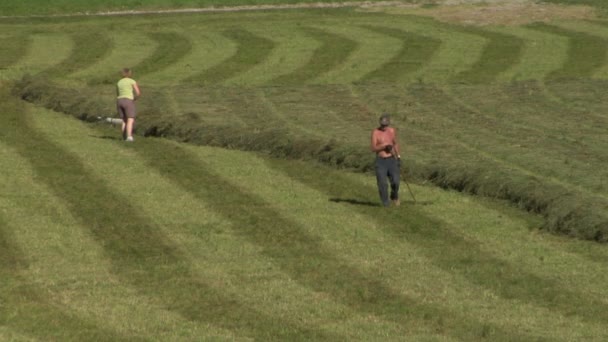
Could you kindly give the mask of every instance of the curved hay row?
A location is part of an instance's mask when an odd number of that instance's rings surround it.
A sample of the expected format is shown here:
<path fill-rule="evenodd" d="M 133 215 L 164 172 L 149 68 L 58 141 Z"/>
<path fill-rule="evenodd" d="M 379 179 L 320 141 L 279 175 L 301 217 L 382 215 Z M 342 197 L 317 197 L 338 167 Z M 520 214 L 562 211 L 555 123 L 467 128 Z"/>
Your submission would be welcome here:
<path fill-rule="evenodd" d="M 441 42 L 431 59 L 418 70 L 410 74 L 406 81 L 420 81 L 432 83 L 445 83 L 452 79 L 456 75 L 470 68 L 481 56 L 486 40 L 480 36 L 468 33 L 455 29 L 450 25 L 443 24 L 423 17 L 411 16 L 400 16 L 398 20 L 391 20 L 380 23 L 372 22 L 372 25 L 384 27 L 396 30 L 402 30 L 425 37 L 430 37 L 434 43 Z"/>
<path fill-rule="evenodd" d="M 369 72 L 362 77 L 361 81 L 395 82 L 404 81 L 412 74 L 424 69 L 428 63 L 430 63 L 434 55 L 440 47 L 443 42 L 431 36 L 420 35 L 409 31 L 378 26 L 365 26 L 370 30 L 399 40 L 401 45 L 399 51 L 389 60 L 374 70 Z M 385 53 L 381 49 L 378 53 Z"/>
<path fill-rule="evenodd" d="M 510 69 L 506 70 L 497 76 L 498 80 L 506 81 L 533 80 L 542 80 L 549 74 L 560 68 L 565 62 L 567 58 L 568 43 L 568 39 L 562 36 L 522 27 L 502 27 L 498 28 L 484 28 L 484 30 L 514 36 L 524 42 L 518 64 L 512 65 Z"/>
<path fill-rule="evenodd" d="M 271 40 L 254 34 L 249 31 L 239 27 L 228 29 L 222 32 L 223 35 L 234 41 L 237 47 L 237 51 L 231 57 L 212 67 L 207 69 L 201 73 L 185 79 L 186 82 L 191 82 L 201 84 L 206 84 L 221 83 L 230 79 L 253 68 L 268 58 L 276 44 Z"/>
<path fill-rule="evenodd" d="M 587 77 L 591 76 L 606 63 L 606 58 L 608 53 L 607 40 L 600 37 L 582 32 L 578 32 L 552 25 L 544 24 L 535 24 L 528 27 L 536 30 L 566 37 L 569 41 L 568 57 L 561 68 L 547 75 L 546 79 L 574 78 Z"/>
<path fill-rule="evenodd" d="M 509 70 L 519 63 L 520 57 L 524 44 L 522 40 L 512 35 L 471 28 L 465 28 L 464 32 L 474 34 L 484 38 L 487 42 L 480 57 L 471 67 L 471 69 L 464 71 L 454 76 L 451 82 L 460 82 L 477 84 L 481 84 L 493 82 L 500 74 Z"/>
<path fill-rule="evenodd" d="M 269 83 L 274 79 L 289 74 L 302 67 L 311 59 L 314 52 L 319 47 L 320 43 L 307 35 L 302 30 L 300 25 L 295 25 L 290 22 L 280 22 L 280 21 L 267 26 L 252 25 L 250 24 L 244 25 L 245 29 L 259 37 L 269 40 L 273 42 L 273 49 L 269 52 L 267 57 L 251 68 L 233 77 L 224 83 L 231 85 L 245 84 L 248 85 L 258 85 Z"/>
<path fill-rule="evenodd" d="M 84 69 L 74 73 L 69 77 L 86 82 L 91 85 L 114 83 L 119 76 L 119 70 L 125 67 L 132 67 L 136 65 L 152 54 L 155 50 L 157 43 L 144 33 L 133 33 L 126 35 L 112 31 L 108 33 L 109 38 L 112 42 L 112 49 L 106 57 Z M 138 70 L 135 70 L 137 76 Z"/>
<path fill-rule="evenodd" d="M 562 22 L 556 23 L 556 26 L 574 32 L 580 32 L 594 37 L 601 38 L 604 42 L 603 46 L 608 43 L 608 25 L 598 22 L 578 21 L 576 22 Z M 591 76 L 595 78 L 606 79 L 608 78 L 608 58 L 604 58 L 602 66 L 598 66 L 594 71 Z M 599 40 L 595 39 L 595 41 L 601 44 Z M 601 57 L 598 62 L 602 62 Z M 599 56 L 603 55 L 599 52 Z"/>
<path fill-rule="evenodd" d="M 0 45 L 3 49 L 0 49 L 0 76 L 10 67 L 24 57 L 27 51 L 28 41 L 29 37 L 25 34 L 21 34 L 18 32 L 14 32 L 14 34 L 9 36 L 5 35 L 0 35 Z"/>
<path fill-rule="evenodd" d="M 311 57 L 308 62 L 290 73 L 281 75 L 268 83 L 277 84 L 297 84 L 309 83 L 345 62 L 347 59 L 357 47 L 357 43 L 351 39 L 313 27 L 306 27 L 301 30 L 313 39 L 319 42 L 319 47 L 315 49 Z"/>
<path fill-rule="evenodd" d="M 317 75 L 313 80 L 313 83 L 328 84 L 345 84 L 357 81 L 367 74 L 374 71 L 382 65 L 388 63 L 394 56 L 398 54 L 402 46 L 402 42 L 386 34 L 380 34 L 369 29 L 336 22 L 330 22 L 323 25 L 313 26 L 317 29 L 321 30 L 327 34 L 345 39 L 353 43 L 351 52 L 348 56 L 344 56 L 344 59 L 322 74 Z M 335 49 L 335 47 L 330 47 L 330 49 Z"/>
<path fill-rule="evenodd" d="M 153 53 L 134 66 L 133 69 L 137 70 L 137 74 L 139 78 L 145 81 L 147 77 L 151 76 L 155 73 L 160 72 L 178 62 L 192 50 L 192 42 L 184 36 L 182 34 L 170 31 L 164 31 L 160 32 L 147 33 L 151 40 L 156 41 L 156 48 Z"/>
<path fill-rule="evenodd" d="M 32 75 L 37 74 L 44 70 L 49 69 L 57 65 L 68 59 L 74 47 L 74 42 L 68 34 L 62 33 L 36 33 L 31 35 L 28 40 L 24 41 L 24 45 L 27 47 L 24 55 L 10 67 L 18 75 L 28 74 Z"/>
<path fill-rule="evenodd" d="M 69 55 L 65 59 L 49 68 L 45 69 L 42 73 L 45 77 L 56 78 L 60 78 L 64 79 L 74 73 L 87 68 L 104 59 L 113 50 L 113 43 L 110 39 L 107 34 L 94 31 L 88 31 L 89 27 L 81 28 L 80 32 L 75 32 L 70 34 L 73 44 Z"/>
<path fill-rule="evenodd" d="M 194 29 L 179 33 L 189 40 L 192 45 L 191 50 L 173 63 L 162 70 L 151 74 L 144 81 L 161 85 L 180 83 L 194 75 L 201 74 L 206 70 L 215 67 L 235 54 L 237 50 L 237 43 L 221 34 L 221 32 L 209 29 L 202 28 L 200 29 Z"/>

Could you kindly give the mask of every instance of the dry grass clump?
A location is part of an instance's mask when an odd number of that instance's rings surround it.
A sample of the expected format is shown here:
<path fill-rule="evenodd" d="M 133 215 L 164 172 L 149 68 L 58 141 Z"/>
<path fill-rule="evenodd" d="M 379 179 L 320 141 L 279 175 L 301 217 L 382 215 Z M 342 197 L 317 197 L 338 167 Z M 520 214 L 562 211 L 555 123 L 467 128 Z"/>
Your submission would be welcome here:
<path fill-rule="evenodd" d="M 452 1 L 436 2 L 437 6 L 422 6 L 414 8 L 412 6 L 378 7 L 366 9 L 368 11 L 379 11 L 394 14 L 411 14 L 432 17 L 440 21 L 459 24 L 483 26 L 488 25 L 508 25 L 512 26 L 523 25 L 538 22 L 550 22 L 555 20 L 572 19 L 585 20 L 597 18 L 596 10 L 592 7 L 583 5 L 571 6 L 531 2 L 527 0 L 519 1 L 478 1 L 450 0 Z"/>

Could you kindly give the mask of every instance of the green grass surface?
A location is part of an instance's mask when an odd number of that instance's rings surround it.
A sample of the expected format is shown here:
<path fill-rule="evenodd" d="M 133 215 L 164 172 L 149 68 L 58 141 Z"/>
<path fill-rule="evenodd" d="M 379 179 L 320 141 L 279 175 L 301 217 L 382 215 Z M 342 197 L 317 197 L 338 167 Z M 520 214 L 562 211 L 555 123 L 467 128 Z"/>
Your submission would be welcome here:
<path fill-rule="evenodd" d="M 606 267 L 608 230 L 607 106 L 603 95 L 608 85 L 604 43 L 607 35 L 604 21 L 560 21 L 522 26 L 466 27 L 411 15 L 390 15 L 343 9 L 325 9 L 131 17 L 17 20 L 0 23 L 0 108 L 0 156 L 4 166 L 0 186 L 0 340 L 159 340 L 472 341 L 602 341 L 607 339 Z M 368 136 L 382 111 L 390 111 L 402 142 L 403 174 L 418 201 L 415 205 L 403 181 L 401 193 L 402 207 L 384 210 L 379 205 Z M 133 145 L 121 141 L 116 127 L 73 120 L 70 115 L 90 122 L 114 112 L 114 77 L 121 67 L 132 67 L 144 93 L 138 104 L 138 134 Z"/>
<path fill-rule="evenodd" d="M 138 139 L 135 146 L 124 146 L 115 130 L 91 128 L 66 117 L 24 105 L 28 111 L 4 116 L 11 123 L 12 133 L 1 135 L 2 157 L 13 165 L 2 183 L 7 192 L 1 203 L 3 210 L 3 270 L 14 276 L 3 278 L 3 285 L 27 283 L 30 277 L 37 277 L 28 297 L 2 293 L 23 310 L 4 317 L 4 325 L 13 333 L 44 338 L 141 339 L 238 339 L 242 338 L 340 340 L 398 339 L 402 338 L 519 340 L 536 339 L 602 339 L 605 303 L 594 298 L 604 292 L 603 262 L 608 256 L 603 247 L 530 232 L 540 221 L 503 204 L 484 201 L 428 186 L 411 185 L 417 196 L 428 204 L 414 205 L 404 197 L 404 210 L 391 210 L 379 215 L 373 181 L 370 177 L 336 171 L 317 165 L 268 159 L 236 151 L 185 146 L 158 139 Z M 28 312 L 44 304 L 53 308 L 47 316 Z M 37 191 L 35 195 L 23 197 L 23 186 Z M 8 106 L 5 100 L 2 113 L 14 112 Z M 34 317 L 37 323 L 34 327 L 25 319 Z M 45 293 L 45 302 L 35 299 Z"/>

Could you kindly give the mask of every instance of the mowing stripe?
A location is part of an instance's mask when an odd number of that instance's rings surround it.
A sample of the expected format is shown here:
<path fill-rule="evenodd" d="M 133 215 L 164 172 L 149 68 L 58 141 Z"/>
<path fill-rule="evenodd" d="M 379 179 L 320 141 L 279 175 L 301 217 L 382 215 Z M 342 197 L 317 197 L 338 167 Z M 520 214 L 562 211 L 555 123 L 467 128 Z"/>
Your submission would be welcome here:
<path fill-rule="evenodd" d="M 315 83 L 334 84 L 347 84 L 359 80 L 365 75 L 369 73 L 388 62 L 398 54 L 401 46 L 400 41 L 388 35 L 379 33 L 359 26 L 347 25 L 337 22 L 315 27 L 326 32 L 344 37 L 349 40 L 356 43 L 356 47 L 348 57 L 342 63 L 338 64 L 326 73 L 315 79 Z"/>
<path fill-rule="evenodd" d="M 102 328 L 89 321 L 84 320 L 71 313 L 66 312 L 60 305 L 48 300 L 48 293 L 40 289 L 30 280 L 24 279 L 21 275 L 28 265 L 23 253 L 17 245 L 12 235 L 14 230 L 2 214 L 0 215 L 0 326 L 5 326 L 22 334 L 44 340 L 54 339 L 61 340 L 68 340 L 76 337 L 80 340 L 99 341 L 137 341 L 142 339 L 132 336 L 123 336 L 113 331 Z M 77 336 L 72 334 L 77 331 Z"/>
<path fill-rule="evenodd" d="M 365 26 L 376 32 L 398 39 L 402 42 L 402 46 L 398 53 L 386 63 L 377 69 L 365 75 L 361 80 L 365 81 L 399 82 L 404 77 L 424 68 L 431 60 L 441 45 L 441 41 L 430 36 L 424 36 L 411 32 L 383 27 L 373 26 Z M 384 54 L 384 51 L 378 53 Z"/>
<path fill-rule="evenodd" d="M 485 39 L 479 35 L 463 30 L 459 26 L 442 23 L 429 18 L 411 15 L 402 15 L 395 17 L 399 19 L 396 23 L 391 21 L 385 21 L 380 24 L 376 22 L 371 24 L 375 26 L 380 26 L 399 30 L 403 30 L 420 35 L 420 36 L 431 37 L 441 42 L 440 47 L 431 60 L 420 70 L 410 76 L 411 80 L 428 82 L 433 83 L 443 83 L 448 82 L 460 73 L 470 69 L 474 63 L 480 59 L 485 45 L 487 43 Z"/>
<path fill-rule="evenodd" d="M 147 159 L 150 167 L 157 170 L 183 189 L 206 203 L 215 211 L 229 219 L 242 235 L 260 246 L 263 254 L 274 259 L 275 263 L 293 278 L 304 285 L 322 293 L 329 293 L 336 299 L 363 312 L 368 312 L 401 324 L 422 324 L 441 329 L 448 329 L 449 333 L 466 339 L 477 338 L 490 332 L 495 339 L 530 338 L 524 334 L 503 331 L 489 324 L 480 329 L 480 325 L 463 318 L 455 326 L 445 327 L 441 317 L 445 312 L 416 302 L 394 291 L 378 280 L 353 267 L 324 247 L 318 238 L 307 233 L 305 228 L 285 218 L 253 194 L 236 187 L 222 177 L 209 171 L 209 167 L 183 148 L 152 140 L 136 150 L 142 157 Z M 234 204 L 243 204 L 236 216 L 234 212 Z M 419 313 L 419 309 L 423 312 L 434 312 L 433 318 Z M 458 317 L 458 313 L 450 312 L 449 317 Z M 207 184 L 207 187 L 200 187 L 201 183 Z"/>
<path fill-rule="evenodd" d="M 200 28 L 191 29 L 186 32 L 179 33 L 187 38 L 192 44 L 191 50 L 179 60 L 160 71 L 153 74 L 146 78 L 146 83 L 153 83 L 161 85 L 175 85 L 185 81 L 195 75 L 203 73 L 205 70 L 218 65 L 228 58 L 234 55 L 237 51 L 237 46 L 233 40 L 227 38 L 213 28 L 208 28 L 204 27 L 205 31 Z"/>
<path fill-rule="evenodd" d="M 315 296 L 281 273 L 276 267 L 269 267 L 273 262 L 258 256 L 258 247 L 229 232 L 231 223 L 216 214 L 202 202 L 197 200 L 169 182 L 140 160 L 133 150 L 125 147 L 123 142 L 110 143 L 118 134 L 113 130 L 92 131 L 79 122 L 65 123 L 69 128 L 48 129 L 57 122 L 71 120 L 54 113 L 46 113 L 36 117 L 36 127 L 87 162 L 87 167 L 93 171 L 94 176 L 106 178 L 110 187 L 133 203 L 138 203 L 137 210 L 162 230 L 166 236 L 178 245 L 182 254 L 192 265 L 193 274 L 219 290 L 225 298 L 231 298 L 235 304 L 231 309 L 235 311 L 232 316 L 239 316 L 236 303 L 246 308 L 250 306 L 262 312 L 274 313 L 275 324 L 289 330 L 298 327 L 309 327 L 311 332 L 293 331 L 293 337 L 299 333 L 314 340 L 344 340 L 340 333 L 350 334 L 348 330 L 338 331 L 324 328 L 326 318 L 345 314 L 345 308 L 331 301 L 321 300 L 310 303 L 310 296 Z M 243 318 L 232 326 L 234 336 L 246 336 L 249 329 L 237 330 L 239 324 L 250 325 L 245 311 Z M 220 150 L 207 149 L 202 158 L 217 159 L 217 154 L 225 154 Z M 267 328 L 269 335 L 276 339 L 283 335 L 273 333 L 273 328 Z M 295 311 L 283 318 L 279 318 L 285 310 Z M 137 145 L 146 144 L 148 140 L 138 138 Z M 208 328 L 205 335 L 212 338 Z M 205 325 L 194 325 L 199 330 Z M 199 186 L 208 186 L 202 180 Z M 274 286 L 267 288 L 263 284 Z M 317 318 L 317 312 L 323 316 Z"/>
<path fill-rule="evenodd" d="M 332 192 L 330 198 L 326 192 L 316 191 L 272 168 L 274 163 L 261 159 L 254 159 L 242 153 L 227 152 L 218 156 L 208 165 L 238 188 L 257 195 L 276 211 L 323 241 L 323 245 L 370 277 L 375 277 L 397 292 L 406 293 L 414 300 L 423 301 L 427 306 L 446 308 L 448 312 L 454 309 L 471 317 L 473 321 L 496 323 L 507 330 L 527 331 L 557 340 L 566 336 L 591 336 L 586 334 L 595 334 L 600 337 L 607 333 L 601 324 L 589 324 L 578 318 L 572 317 L 565 318 L 561 313 L 524 303 L 515 303 L 511 300 L 499 298 L 482 286 L 472 284 L 462 275 L 445 272 L 445 268 L 434 267 L 425 256 L 425 251 L 419 251 L 415 241 L 411 241 L 406 237 L 399 240 L 384 232 L 384 227 L 372 218 L 384 213 L 378 206 L 377 192 L 359 193 L 360 197 L 349 196 L 354 191 L 346 189 L 359 181 L 364 190 L 371 190 L 375 183 L 372 177 L 341 172 L 342 176 L 351 178 L 353 182 L 340 184 L 340 177 L 334 176 L 338 171 L 317 165 L 306 165 L 302 162 L 283 161 L 287 164 L 298 163 L 301 173 L 311 178 L 319 177 L 336 180 L 336 188 L 345 189 L 344 193 Z M 467 217 L 469 213 L 478 214 L 475 207 L 467 208 L 476 199 L 451 192 L 453 200 L 461 204 L 460 208 L 445 207 L 443 202 L 446 195 L 444 191 L 433 187 L 435 197 L 431 203 L 422 207 L 431 212 L 440 211 L 448 217 L 457 216 Z M 529 235 L 525 220 L 511 220 L 511 216 L 519 217 L 524 215 L 513 207 L 511 212 L 505 215 L 503 221 L 510 223 L 520 235 Z M 503 229 L 500 227 L 486 227 L 499 216 L 489 210 L 481 210 L 488 220 L 463 229 Z M 415 186 L 414 190 L 418 199 L 428 199 L 429 188 Z M 352 210 L 353 205 L 368 208 L 371 214 L 363 217 L 356 210 Z M 570 332 L 573 326 L 584 326 L 589 327 L 576 333 Z M 518 244 L 509 245 L 503 240 L 503 247 L 512 252 Z M 479 244 L 482 250 L 492 256 L 492 252 L 483 246 L 483 237 Z M 602 291 L 601 279 L 596 279 L 597 290 Z M 416 325 L 408 325 L 408 332 L 413 333 Z M 445 225 L 451 230 L 458 228 L 450 224 Z M 411 201 L 404 201 L 405 211 Z M 452 209 L 461 210 L 455 215 Z M 191 148 L 195 154 L 198 148 Z M 547 262 L 553 261 L 547 255 Z M 564 324 L 562 328 L 554 327 Z"/>
<path fill-rule="evenodd" d="M 522 49 L 519 63 L 511 68 L 498 75 L 497 79 L 501 81 L 524 80 L 532 79 L 537 80 L 543 79 L 549 74 L 562 67 L 567 58 L 568 43 L 568 39 L 562 36 L 543 32 L 523 27 L 509 27 L 484 27 L 484 30 L 514 36 L 524 41 L 524 45 Z"/>
<path fill-rule="evenodd" d="M 246 30 L 238 28 L 234 28 L 222 32 L 225 36 L 234 41 L 237 45 L 237 51 L 233 56 L 199 74 L 187 79 L 186 82 L 194 82 L 200 84 L 221 83 L 248 71 L 257 65 L 263 63 L 269 56 L 272 52 L 275 46 L 274 42 L 266 38 L 254 34 Z"/>
<path fill-rule="evenodd" d="M 468 70 L 460 73 L 451 80 L 454 82 L 461 82 L 479 84 L 492 82 L 502 73 L 507 71 L 519 63 L 524 45 L 523 40 L 513 35 L 500 33 L 478 29 L 470 27 L 460 29 L 464 32 L 477 35 L 489 41 L 485 46 L 482 54 L 475 64 Z"/>
<path fill-rule="evenodd" d="M 316 339 L 336 339 L 337 336 L 300 327 L 250 309 L 231 298 L 225 297 L 222 292 L 197 279 L 179 251 L 163 233 L 161 229 L 139 215 L 138 210 L 129 204 L 126 199 L 111 191 L 104 180 L 90 173 L 80 159 L 64 150 L 30 126 L 28 115 L 21 114 L 10 114 L 10 119 L 16 123 L 14 136 L 2 138 L 32 164 L 38 180 L 46 184 L 55 194 L 66 202 L 73 216 L 81 221 L 104 248 L 113 265 L 116 274 L 139 289 L 142 293 L 165 302 L 168 310 L 175 311 L 190 320 L 210 323 L 228 329 L 242 329 L 255 338 L 266 339 L 270 336 L 277 336 L 282 339 L 292 339 L 299 336 L 306 336 Z M 89 202 L 80 201 L 84 193 L 95 194 Z"/>
<path fill-rule="evenodd" d="M 568 38 L 570 43 L 568 53 L 568 58 L 563 65 L 561 69 L 555 71 L 548 75 L 546 79 L 576 78 L 579 77 L 590 77 L 606 63 L 606 58 L 608 53 L 607 40 L 600 37 L 566 29 L 557 26 L 540 23 L 528 26 L 529 28 L 544 32 L 559 35 Z"/>
<path fill-rule="evenodd" d="M 71 36 L 74 42 L 70 55 L 61 62 L 46 70 L 43 73 L 46 77 L 57 78 L 66 76 L 86 68 L 104 59 L 113 48 L 113 43 L 105 33 L 93 32 L 87 32 L 87 29 L 81 29 L 85 32 L 72 33 Z"/>
<path fill-rule="evenodd" d="M 575 22 L 560 22 L 555 25 L 567 30 L 576 32 L 580 32 L 603 39 L 604 41 L 608 41 L 608 25 L 605 23 L 594 21 L 595 22 L 583 21 L 579 21 Z M 596 78 L 607 79 L 608 77 L 608 61 L 604 60 L 602 66 L 597 68 L 592 76 Z"/>
<path fill-rule="evenodd" d="M 310 60 L 304 65 L 292 72 L 273 79 L 270 83 L 275 84 L 293 84 L 298 85 L 302 83 L 308 82 L 316 78 L 320 77 L 344 63 L 357 47 L 357 43 L 345 37 L 313 27 L 306 27 L 302 31 L 322 44 L 314 51 Z"/>
<path fill-rule="evenodd" d="M 381 214 L 364 206 L 353 206 L 353 209 L 375 221 L 396 239 L 406 239 L 419 245 L 433 263 L 447 272 L 460 274 L 466 277 L 470 282 L 489 289 L 497 295 L 509 300 L 515 300 L 551 310 L 558 310 L 567 316 L 575 315 L 593 324 L 604 324 L 608 319 L 608 304 L 588 294 L 574 291 L 553 280 L 543 278 L 533 273 L 526 272 L 482 250 L 478 244 L 455 232 L 448 225 L 428 216 L 415 206 L 407 210 L 386 210 Z M 377 189 L 370 185 L 364 186 L 346 177 L 336 174 L 331 177 L 311 177 L 312 171 L 306 172 L 301 164 L 277 161 L 272 164 L 274 170 L 282 170 L 290 177 L 327 194 L 328 199 L 337 195 L 346 198 L 366 198 L 372 193 L 377 193 Z"/>
<path fill-rule="evenodd" d="M 301 67 L 311 59 L 314 50 L 319 47 L 319 42 L 306 35 L 298 28 L 294 29 L 291 22 L 276 22 L 271 25 L 263 26 L 246 25 L 246 29 L 257 36 L 270 40 L 274 43 L 274 48 L 269 55 L 263 62 L 244 72 L 232 78 L 227 83 L 231 85 L 236 84 L 259 85 L 264 84 L 282 75 L 290 73 Z"/>
<path fill-rule="evenodd" d="M 12 68 L 19 74 L 36 74 L 44 70 L 49 69 L 67 59 L 68 59 L 73 48 L 74 42 L 68 34 L 49 32 L 51 33 L 36 33 L 30 36 L 26 42 L 27 52 L 20 60 L 13 64 Z"/>
<path fill-rule="evenodd" d="M 517 265 L 521 270 L 535 274 L 591 298 L 603 298 L 606 292 L 605 285 L 608 281 L 608 275 L 604 272 L 608 251 L 599 244 L 588 241 L 578 241 L 559 236 L 530 233 L 530 230 L 543 223 L 539 217 L 527 222 L 523 221 L 527 215 L 516 208 L 510 208 L 500 203 L 483 199 L 475 200 L 463 200 L 459 193 L 451 193 L 448 200 L 442 190 L 433 187 L 432 191 L 438 193 L 434 198 L 446 200 L 445 206 L 449 210 L 442 210 L 435 205 L 419 207 L 423 212 L 447 224 L 465 238 L 479 245 L 482 250 L 512 265 Z M 595 260 L 588 259 L 579 252 L 592 249 L 595 254 Z M 600 326 L 599 332 L 606 335 L 608 332 Z M 496 227 L 490 227 L 487 222 L 497 222 Z M 565 321 L 572 320 L 569 316 Z M 519 217 L 523 220 L 513 219 Z"/>
<path fill-rule="evenodd" d="M 177 313 L 166 310 L 164 305 L 152 298 L 139 294 L 136 288 L 120 283 L 112 272 L 111 261 L 105 257 L 103 249 L 91 235 L 72 216 L 61 198 L 55 197 L 44 184 L 37 183 L 29 163 L 4 144 L 0 144 L 0 159 L 12 166 L 5 169 L 0 181 L 3 194 L 0 198 L 0 207 L 12 229 L 14 244 L 26 247 L 28 267 L 20 272 L 20 279 L 25 283 L 35 283 L 39 292 L 44 294 L 47 301 L 52 301 L 62 307 L 62 311 L 125 335 L 157 340 L 198 339 L 202 327 L 207 338 L 232 336 L 230 332 L 207 324 L 185 320 Z M 111 144 L 102 142 L 85 134 L 86 130 L 81 123 L 61 114 L 39 111 L 35 121 L 36 127 L 57 141 L 69 141 L 71 146 L 77 145 L 84 153 L 88 165 L 97 170 L 111 181 L 118 178 L 122 182 L 118 188 L 124 190 L 126 183 L 135 183 L 130 179 L 126 181 L 118 175 L 124 174 L 124 165 L 131 164 L 132 160 L 116 161 L 122 151 L 112 148 Z M 78 333 L 77 329 L 65 333 L 63 340 L 73 340 Z M 137 178 L 147 179 L 145 170 L 137 173 Z M 100 165 L 91 164 L 96 159 L 104 160 Z M 137 187 L 132 193 L 142 193 L 141 187 Z M 81 199 L 86 201 L 90 194 L 82 194 Z M 146 212 L 149 217 L 158 217 Z M 149 196 L 146 190 L 144 197 Z M 107 157 L 99 158 L 99 154 Z"/>
<path fill-rule="evenodd" d="M 149 38 L 155 42 L 156 42 L 156 48 L 154 52 L 139 63 L 132 67 L 137 76 L 144 81 L 148 76 L 153 77 L 154 73 L 161 71 L 170 66 L 178 62 L 192 50 L 192 42 L 187 38 L 184 35 L 173 32 L 154 32 L 148 34 Z"/>
<path fill-rule="evenodd" d="M 19 34 L 17 31 L 15 34 L 7 37 L 3 36 L 0 36 L 0 45 L 2 48 L 0 51 L 0 78 L 4 78 L 3 76 L 6 70 L 22 58 L 26 54 L 28 45 L 29 39 L 25 34 Z"/>
<path fill-rule="evenodd" d="M 76 72 L 71 75 L 72 78 L 86 81 L 88 85 L 113 84 L 120 78 L 119 70 L 125 67 L 131 67 L 136 65 L 152 54 L 156 45 L 147 35 L 140 33 L 133 33 L 126 35 L 114 32 L 109 32 L 109 39 L 113 42 L 113 47 L 106 58 L 105 58 L 87 68 Z M 135 71 L 137 77 L 139 72 Z"/>

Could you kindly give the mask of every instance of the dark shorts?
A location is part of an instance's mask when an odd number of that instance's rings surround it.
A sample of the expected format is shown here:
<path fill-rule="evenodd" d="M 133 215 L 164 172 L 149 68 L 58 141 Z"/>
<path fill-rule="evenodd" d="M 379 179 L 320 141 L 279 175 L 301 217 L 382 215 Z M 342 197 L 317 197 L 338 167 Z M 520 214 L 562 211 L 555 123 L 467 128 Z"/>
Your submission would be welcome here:
<path fill-rule="evenodd" d="M 136 116 L 136 110 L 134 101 L 130 99 L 124 98 L 119 98 L 121 99 L 117 99 L 117 110 L 119 115 L 121 119 L 125 120 L 127 118 L 133 118 L 133 120 Z"/>

